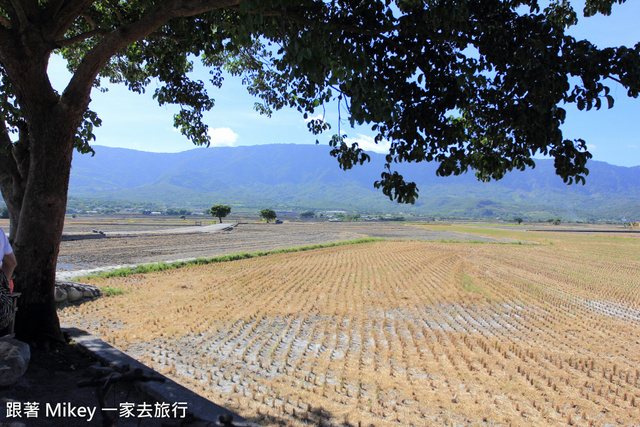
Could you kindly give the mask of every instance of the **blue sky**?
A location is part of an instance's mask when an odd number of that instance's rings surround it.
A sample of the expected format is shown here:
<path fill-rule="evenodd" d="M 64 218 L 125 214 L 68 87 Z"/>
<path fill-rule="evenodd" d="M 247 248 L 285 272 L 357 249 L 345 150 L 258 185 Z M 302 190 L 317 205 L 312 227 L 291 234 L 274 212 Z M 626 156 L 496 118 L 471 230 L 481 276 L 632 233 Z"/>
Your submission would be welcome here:
<path fill-rule="evenodd" d="M 194 149 L 193 145 L 172 126 L 175 108 L 159 106 L 151 97 L 155 87 L 153 81 L 144 96 L 129 92 L 122 86 L 109 86 L 109 92 L 104 93 L 94 90 L 90 107 L 103 119 L 103 125 L 95 131 L 97 139 L 94 144 L 157 152 L 176 152 Z M 317 137 L 309 133 L 301 115 L 292 109 L 275 112 L 270 119 L 253 111 L 254 98 L 249 95 L 236 78 L 226 77 L 222 89 L 210 88 L 209 92 L 216 99 L 216 106 L 204 116 L 212 138 L 212 146 L 234 146 L 277 143 L 314 144 Z M 585 112 L 581 112 L 572 106 L 566 106 L 568 114 L 563 130 L 564 136 L 569 139 L 584 138 L 595 159 L 622 166 L 640 166 L 640 99 L 630 99 L 623 88 L 611 82 L 615 105 L 611 110 L 604 109 Z M 633 46 L 640 41 L 640 1 L 629 0 L 624 5 L 615 5 L 611 17 L 597 16 L 590 18 L 580 18 L 579 24 L 570 30 L 576 38 L 586 38 L 600 47 L 623 45 Z M 343 128 L 343 132 L 359 142 L 363 148 L 373 151 L 384 152 L 384 148 L 373 144 L 373 134 L 368 128 L 350 129 Z M 62 91 L 69 77 L 60 58 L 51 58 L 50 77 L 55 88 Z M 336 107 L 326 110 L 327 120 L 332 123 L 337 116 Z M 332 131 L 318 137 L 321 143 L 327 143 Z M 204 69 L 197 72 L 203 81 L 208 81 L 208 74 Z"/>

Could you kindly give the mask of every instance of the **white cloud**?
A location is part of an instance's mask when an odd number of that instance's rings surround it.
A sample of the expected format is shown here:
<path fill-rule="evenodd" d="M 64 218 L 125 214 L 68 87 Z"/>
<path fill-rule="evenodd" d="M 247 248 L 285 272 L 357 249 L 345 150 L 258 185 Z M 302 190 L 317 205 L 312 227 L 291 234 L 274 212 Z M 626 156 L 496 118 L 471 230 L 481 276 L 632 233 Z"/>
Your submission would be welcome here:
<path fill-rule="evenodd" d="M 217 147 L 224 146 L 233 146 L 237 139 L 238 139 L 238 135 L 229 128 L 225 127 L 221 127 L 219 128 L 209 129 L 209 135 L 211 139 L 211 146 Z"/>
<path fill-rule="evenodd" d="M 316 116 L 308 117 L 305 119 L 303 119 L 305 123 L 306 121 L 307 123 L 313 120 L 320 120 L 324 121 L 324 114 L 317 114 Z"/>
<path fill-rule="evenodd" d="M 359 147 L 366 151 L 371 151 L 385 154 L 389 152 L 390 145 L 389 141 L 384 140 L 377 144 L 375 142 L 374 137 L 362 134 L 358 134 L 358 137 L 350 137 L 346 138 L 345 143 L 350 144 L 357 142 Z"/>

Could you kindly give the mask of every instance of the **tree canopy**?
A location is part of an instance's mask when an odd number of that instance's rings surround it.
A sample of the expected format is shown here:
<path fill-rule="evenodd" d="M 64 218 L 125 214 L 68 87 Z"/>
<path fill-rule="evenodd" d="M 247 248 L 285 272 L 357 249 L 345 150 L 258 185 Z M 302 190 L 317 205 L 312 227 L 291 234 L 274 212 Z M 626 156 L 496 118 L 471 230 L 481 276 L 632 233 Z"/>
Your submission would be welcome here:
<path fill-rule="evenodd" d="M 272 220 L 274 220 L 278 217 L 275 211 L 271 209 L 262 209 L 260 212 L 260 216 L 265 219 L 268 223 Z"/>
<path fill-rule="evenodd" d="M 396 162 L 437 162 L 439 176 L 475 171 L 480 180 L 499 179 L 510 170 L 534 167 L 533 155 L 544 154 L 555 158 L 556 172 L 568 183 L 585 181 L 589 153 L 584 139 L 565 140 L 560 129 L 566 115 L 563 104 L 574 103 L 580 110 L 614 105 L 609 85 L 622 85 L 630 97 L 637 97 L 640 89 L 640 44 L 600 49 L 587 40 L 577 40 L 565 31 L 579 19 L 568 0 L 554 0 L 541 6 L 536 0 L 385 0 L 365 2 L 358 0 L 134 0 L 123 2 L 101 0 L 0 0 L 0 114 L 3 120 L 0 135 L 0 188 L 11 218 L 10 235 L 18 261 L 16 287 L 23 292 L 18 319 L 18 334 L 60 336 L 52 290 L 66 204 L 72 152 L 90 153 L 94 128 L 102 123 L 97 114 L 89 109 L 91 90 L 102 90 L 101 82 L 121 83 L 136 93 L 152 88 L 159 105 L 174 104 L 181 106 L 173 124 L 193 143 L 207 146 L 209 139 L 203 113 L 215 105 L 203 82 L 189 77 L 196 59 L 211 69 L 210 81 L 215 87 L 222 84 L 222 70 L 242 76 L 250 92 L 261 99 L 256 108 L 266 114 L 285 106 L 294 107 L 307 117 L 322 110 L 329 101 L 339 101 L 343 115 L 333 125 L 318 119 L 309 120 L 310 131 L 320 133 L 333 127 L 330 146 L 342 169 L 366 162 L 369 156 L 356 144 L 347 145 L 342 122 L 369 126 L 377 133 L 376 141 L 388 140 L 391 144 L 384 169 L 375 185 L 394 201 L 414 203 L 419 192 L 414 183 L 406 181 L 396 168 Z M 73 76 L 61 94 L 54 90 L 48 77 L 48 61 L 54 53 L 66 59 Z M 612 5 L 625 0 L 587 0 L 583 15 L 610 14 Z"/>
<path fill-rule="evenodd" d="M 222 223 L 222 218 L 226 217 L 231 211 L 231 207 L 227 205 L 215 205 L 210 208 L 210 214 L 215 217 L 219 218 L 220 223 Z"/>

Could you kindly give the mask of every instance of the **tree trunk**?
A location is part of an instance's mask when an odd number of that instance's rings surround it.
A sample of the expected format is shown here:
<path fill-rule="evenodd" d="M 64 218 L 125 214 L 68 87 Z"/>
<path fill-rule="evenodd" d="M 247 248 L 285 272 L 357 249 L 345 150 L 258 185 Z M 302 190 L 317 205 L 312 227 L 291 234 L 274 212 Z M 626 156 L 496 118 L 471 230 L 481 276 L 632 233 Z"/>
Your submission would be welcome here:
<path fill-rule="evenodd" d="M 19 212 L 15 236 L 12 236 L 13 247 L 18 263 L 16 270 L 16 291 L 22 291 L 22 296 L 19 302 L 19 310 L 16 317 L 16 334 L 19 338 L 27 341 L 58 340 L 62 339 L 54 298 L 56 265 L 63 230 L 75 130 L 73 120 L 62 120 L 55 108 L 47 113 L 47 117 L 43 117 L 30 127 L 29 136 L 29 171 Z"/>
<path fill-rule="evenodd" d="M 51 41 L 41 37 L 42 33 L 27 25 L 29 29 L 6 35 L 10 41 L 0 46 L 0 57 L 7 79 L 11 81 L 20 110 L 14 117 L 19 133 L 18 141 L 13 143 L 5 131 L 0 137 L 0 186 L 9 210 L 11 222 L 10 236 L 17 263 L 15 271 L 15 290 L 23 293 L 18 303 L 15 328 L 17 337 L 28 342 L 36 342 L 62 339 L 54 298 L 56 266 L 63 229 L 72 156 L 76 134 L 89 103 L 90 84 L 86 89 L 60 95 L 52 88 L 47 73 Z M 95 76 L 89 76 L 91 83 Z"/>

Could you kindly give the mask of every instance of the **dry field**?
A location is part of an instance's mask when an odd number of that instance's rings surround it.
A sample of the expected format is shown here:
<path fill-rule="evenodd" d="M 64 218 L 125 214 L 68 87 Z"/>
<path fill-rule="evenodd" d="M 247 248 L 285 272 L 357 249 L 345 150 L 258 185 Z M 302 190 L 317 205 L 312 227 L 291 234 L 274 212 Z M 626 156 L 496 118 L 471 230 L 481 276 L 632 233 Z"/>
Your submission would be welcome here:
<path fill-rule="evenodd" d="M 378 222 L 374 223 L 288 222 L 284 224 L 241 223 L 231 231 L 220 231 L 211 233 L 167 234 L 169 230 L 179 227 L 193 227 L 193 221 L 132 221 L 116 220 L 100 221 L 93 219 L 69 219 L 65 224 L 65 235 L 58 259 L 58 271 L 70 277 L 73 271 L 133 264 L 150 263 L 226 255 L 237 253 L 262 251 L 350 240 L 366 237 L 427 240 L 453 239 L 462 241 L 479 238 L 471 235 L 448 230 L 428 230 L 393 222 Z M 93 229 L 109 232 L 125 232 L 131 235 L 97 239 L 78 238 L 80 236 L 96 236 Z M 145 234 L 155 230 L 158 234 Z"/>
<path fill-rule="evenodd" d="M 59 311 L 62 322 L 88 330 L 203 395 L 263 425 L 347 424 L 352 425 L 640 425 L 640 239 L 635 235 L 572 234 L 482 230 L 483 234 L 540 242 L 535 245 L 408 241 L 384 241 L 270 256 L 146 275 L 97 281 L 98 285 L 123 289 L 126 293 Z"/>

